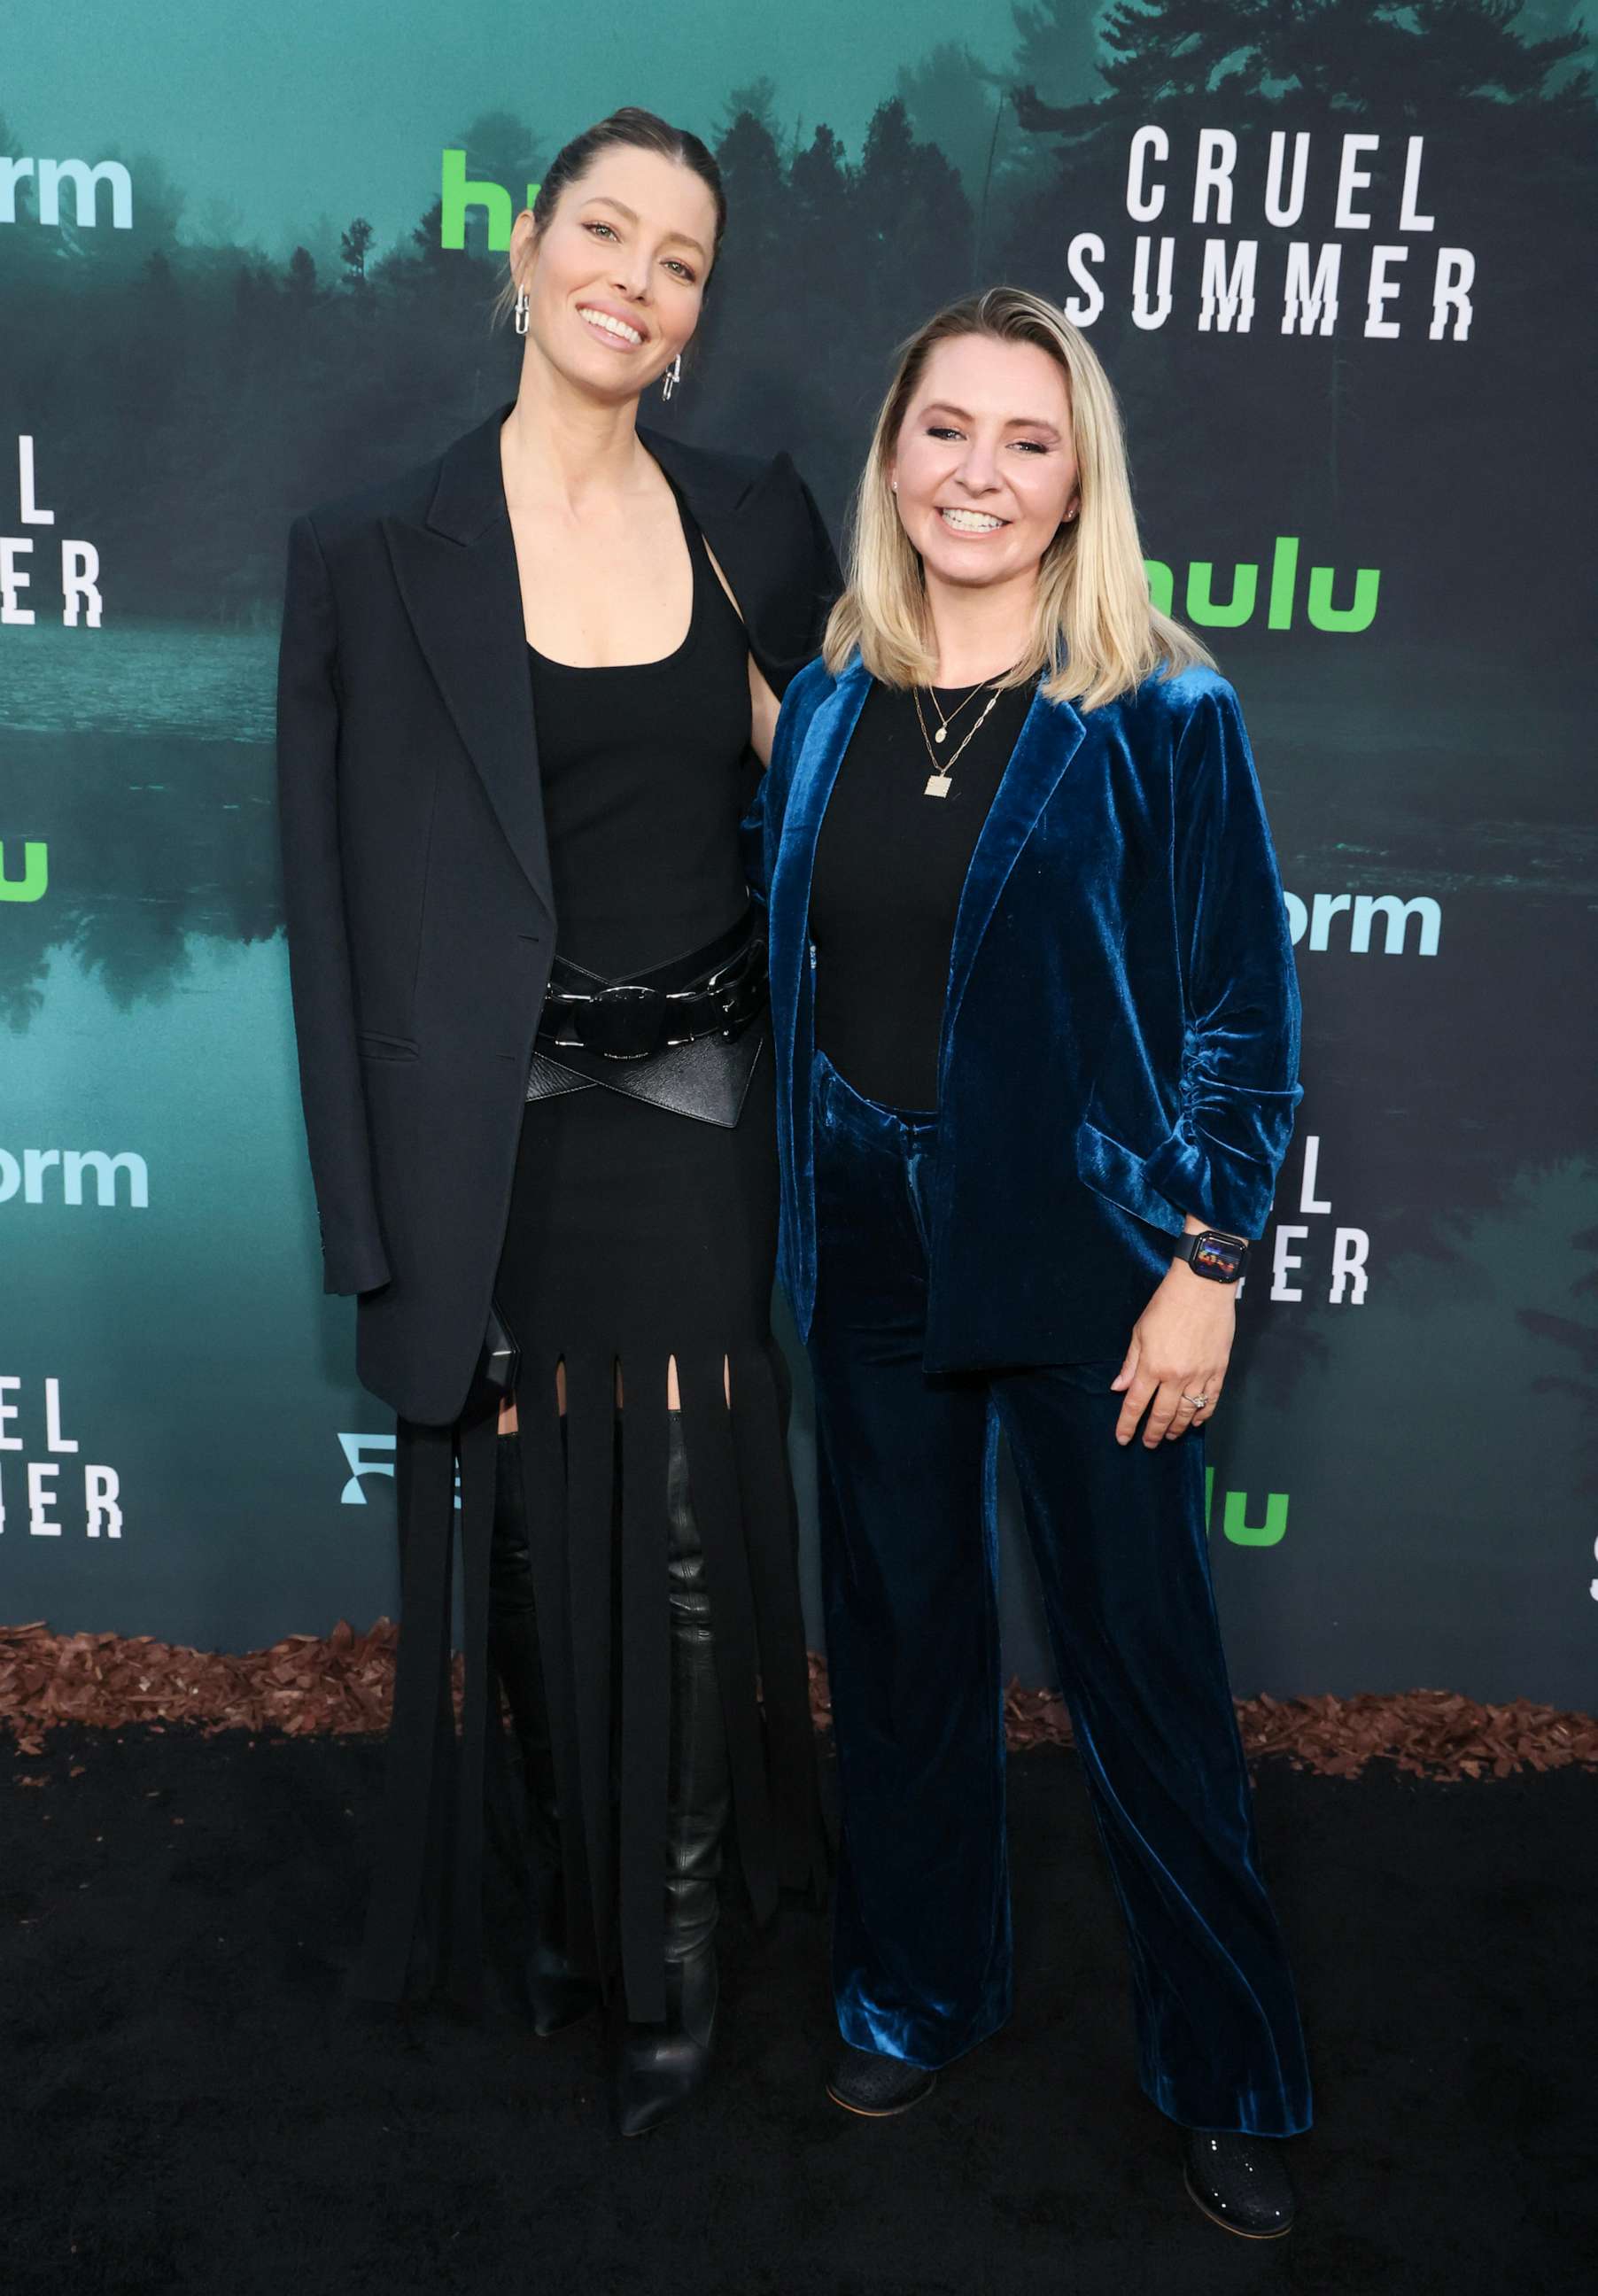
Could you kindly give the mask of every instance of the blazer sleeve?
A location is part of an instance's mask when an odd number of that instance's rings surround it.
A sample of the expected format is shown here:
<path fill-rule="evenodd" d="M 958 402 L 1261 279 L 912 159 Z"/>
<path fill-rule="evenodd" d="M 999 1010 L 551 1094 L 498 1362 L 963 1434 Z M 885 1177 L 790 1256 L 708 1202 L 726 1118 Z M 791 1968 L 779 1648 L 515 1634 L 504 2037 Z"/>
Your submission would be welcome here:
<path fill-rule="evenodd" d="M 843 587 L 841 570 L 824 520 L 810 488 L 795 470 L 795 476 L 803 504 L 808 537 L 810 562 L 809 587 L 814 603 L 809 652 L 812 656 L 820 650 L 828 619 Z"/>
<path fill-rule="evenodd" d="M 1180 1111 L 1176 1130 L 1144 1166 L 1147 1182 L 1171 1204 L 1223 1230 L 1251 1239 L 1261 1234 L 1299 1101 L 1300 1012 L 1297 977 L 1278 869 L 1241 709 L 1232 688 L 1219 681 L 1203 695 L 1177 740 L 1175 773 L 1174 897 L 1185 1005 Z"/>
<path fill-rule="evenodd" d="M 337 779 L 340 718 L 334 599 L 325 562 L 309 518 L 299 518 L 291 529 L 277 689 L 277 767 L 285 911 L 304 1117 L 321 1228 L 326 1292 L 347 1295 L 386 1285 L 390 1275 L 378 1218 L 359 1055 L 340 854 Z"/>
<path fill-rule="evenodd" d="M 773 547 L 772 617 L 770 628 L 750 627 L 751 644 L 762 672 L 781 700 L 796 676 L 819 652 L 831 611 L 842 589 L 841 571 L 827 528 L 815 498 L 786 451 L 774 456 L 768 476 L 774 492 L 768 531 Z"/>

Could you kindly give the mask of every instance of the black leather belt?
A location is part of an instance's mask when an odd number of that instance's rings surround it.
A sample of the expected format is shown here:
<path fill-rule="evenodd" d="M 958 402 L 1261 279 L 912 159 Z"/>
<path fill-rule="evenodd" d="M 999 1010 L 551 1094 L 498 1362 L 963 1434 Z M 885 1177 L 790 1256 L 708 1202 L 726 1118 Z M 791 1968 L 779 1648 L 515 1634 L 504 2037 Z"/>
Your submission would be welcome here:
<path fill-rule="evenodd" d="M 763 1010 L 768 996 L 765 936 L 750 915 L 716 942 L 627 981 L 610 981 L 570 960 L 556 956 L 537 1034 L 541 1046 L 578 1048 L 610 1060 L 635 1062 L 715 1034 L 733 1041 Z"/>

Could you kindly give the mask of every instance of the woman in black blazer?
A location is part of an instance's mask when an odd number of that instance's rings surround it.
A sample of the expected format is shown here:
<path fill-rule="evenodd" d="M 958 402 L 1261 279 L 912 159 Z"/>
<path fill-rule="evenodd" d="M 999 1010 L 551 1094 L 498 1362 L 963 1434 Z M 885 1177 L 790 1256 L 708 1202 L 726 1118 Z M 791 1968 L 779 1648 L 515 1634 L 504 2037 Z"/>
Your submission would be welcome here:
<path fill-rule="evenodd" d="M 653 2125 L 703 2076 L 716 2004 L 715 1892 L 728 1811 L 756 1908 L 818 1874 L 818 1830 L 781 1360 L 768 1331 L 776 1193 L 762 939 L 749 914 L 737 836 L 788 681 L 815 650 L 838 577 L 823 523 L 792 464 L 712 453 L 635 426 L 640 394 L 677 382 L 725 218 L 717 165 L 698 139 L 627 110 L 569 144 L 514 228 L 505 300 L 526 342 L 518 397 L 420 472 L 297 521 L 291 535 L 279 688 L 280 786 L 290 948 L 303 1096 L 329 1291 L 356 1294 L 362 1381 L 396 1409 L 404 1613 L 384 1821 L 356 1990 L 389 2001 L 447 1982 L 467 2001 L 480 1989 L 483 1771 L 503 1685 L 520 1751 L 535 1884 L 528 1982 L 536 2029 L 552 2032 L 590 2007 L 619 1964 L 627 2021 L 618 2061 L 618 2116 L 628 2133 Z M 466 1693 L 458 1748 L 448 1699 L 453 1483 L 459 1460 Z"/>

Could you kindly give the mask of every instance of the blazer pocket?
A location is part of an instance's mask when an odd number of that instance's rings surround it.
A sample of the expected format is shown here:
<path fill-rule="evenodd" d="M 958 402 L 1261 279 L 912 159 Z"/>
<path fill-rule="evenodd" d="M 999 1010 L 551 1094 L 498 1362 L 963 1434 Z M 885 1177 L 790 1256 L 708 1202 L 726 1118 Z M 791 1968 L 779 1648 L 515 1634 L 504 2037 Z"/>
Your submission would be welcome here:
<path fill-rule="evenodd" d="M 363 1031 L 357 1034 L 357 1045 L 362 1058 L 373 1061 L 397 1062 L 415 1062 L 419 1056 L 417 1044 L 413 1040 L 371 1032 Z"/>
<path fill-rule="evenodd" d="M 1089 1189 L 1141 1220 L 1170 1234 L 1181 1234 L 1184 1224 L 1183 1215 L 1148 1184 L 1145 1175 L 1146 1159 L 1084 1119 L 1078 1128 L 1075 1143 L 1077 1174 Z"/>

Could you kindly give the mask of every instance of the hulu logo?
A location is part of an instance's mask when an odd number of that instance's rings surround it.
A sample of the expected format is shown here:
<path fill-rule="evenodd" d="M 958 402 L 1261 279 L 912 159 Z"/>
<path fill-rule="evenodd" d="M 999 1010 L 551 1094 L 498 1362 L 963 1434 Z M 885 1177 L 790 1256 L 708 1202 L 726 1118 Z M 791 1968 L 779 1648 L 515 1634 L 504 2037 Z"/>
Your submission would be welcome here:
<path fill-rule="evenodd" d="M 1233 628 L 1247 625 L 1256 615 L 1262 569 L 1258 563 L 1233 564 L 1228 596 L 1217 600 L 1213 562 L 1191 562 L 1187 568 L 1184 607 L 1185 619 L 1201 627 Z M 1375 617 L 1381 576 L 1379 570 L 1360 568 L 1355 570 L 1352 602 L 1343 606 L 1334 603 L 1335 569 L 1317 565 L 1309 569 L 1305 611 L 1309 626 L 1324 632 L 1361 632 L 1369 627 Z M 1266 627 L 1273 631 L 1291 628 L 1297 603 L 1299 542 L 1298 537 L 1277 537 L 1269 570 Z M 1159 611 L 1175 613 L 1176 580 L 1171 566 L 1152 558 L 1144 562 L 1152 603 Z"/>
<path fill-rule="evenodd" d="M 1288 1522 L 1289 1496 L 1273 1492 L 1266 1495 L 1264 1521 L 1255 1526 L 1247 1521 L 1248 1494 L 1243 1491 L 1228 1491 L 1224 1494 L 1222 1529 L 1228 1542 L 1245 1546 L 1271 1546 L 1282 1542 Z M 1207 1466 L 1205 1487 L 1205 1520 L 1207 1531 L 1210 1530 L 1215 1468 Z"/>
<path fill-rule="evenodd" d="M 440 244 L 444 250 L 459 250 L 465 249 L 467 217 L 471 209 L 483 209 L 487 217 L 487 247 L 492 252 L 504 252 L 509 250 L 515 212 L 511 193 L 495 182 L 467 180 L 465 151 L 446 149 L 442 155 Z M 539 184 L 528 184 L 526 204 L 530 208 L 538 194 Z"/>
<path fill-rule="evenodd" d="M 23 869 L 20 878 L 12 878 L 5 873 L 4 841 L 0 841 L 0 902 L 34 903 L 43 898 L 48 887 L 48 848 L 46 843 L 29 840 L 23 842 Z"/>

